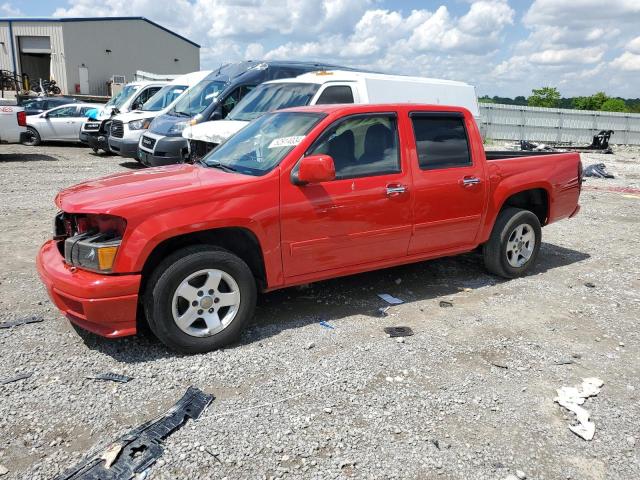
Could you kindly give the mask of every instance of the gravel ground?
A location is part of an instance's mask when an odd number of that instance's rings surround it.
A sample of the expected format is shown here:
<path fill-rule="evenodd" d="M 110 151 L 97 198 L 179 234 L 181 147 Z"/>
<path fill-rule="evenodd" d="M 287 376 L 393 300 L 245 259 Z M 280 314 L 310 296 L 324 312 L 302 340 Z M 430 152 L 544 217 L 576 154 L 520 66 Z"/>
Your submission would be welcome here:
<path fill-rule="evenodd" d="M 0 316 L 3 321 L 38 315 L 45 321 L 0 331 L 0 379 L 31 372 L 29 378 L 0 387 L 0 478 L 48 479 L 78 461 L 88 451 L 109 441 L 169 408 L 191 384 L 217 396 L 198 421 L 192 421 L 167 439 L 164 457 L 150 470 L 149 479 L 260 478 L 384 478 L 503 479 L 507 478 L 554 479 L 640 479 L 640 341 L 637 325 L 640 309 L 639 217 L 640 191 L 640 150 L 620 147 L 615 155 L 583 155 L 584 164 L 604 161 L 617 176 L 615 180 L 588 180 L 582 198 L 583 211 L 577 218 L 546 227 L 538 265 L 528 277 L 506 282 L 486 274 L 479 256 L 472 254 L 369 273 L 272 293 L 261 297 L 255 320 L 238 345 L 218 352 L 188 357 L 176 355 L 148 336 L 113 341 L 76 333 L 51 304 L 37 276 L 34 261 L 38 246 L 49 237 L 55 208 L 52 199 L 58 189 L 89 178 L 137 167 L 117 157 L 100 156 L 76 146 L 0 146 Z M 576 385 L 592 375 L 605 381 L 601 393 L 585 402 L 597 427 L 594 440 L 588 443 L 568 431 L 573 417 L 552 401 L 558 387 Z M 86 375 L 110 371 L 135 377 L 127 385 L 87 380 Z M 384 335 L 382 328 L 393 325 L 409 325 L 416 333 L 401 343 Z M 405 300 L 382 317 L 377 310 L 385 305 L 375 294 L 385 292 Z M 441 308 L 440 300 L 451 301 L 453 308 Z M 613 187 L 637 189 L 620 193 Z M 334 329 L 319 325 L 325 319 Z"/>

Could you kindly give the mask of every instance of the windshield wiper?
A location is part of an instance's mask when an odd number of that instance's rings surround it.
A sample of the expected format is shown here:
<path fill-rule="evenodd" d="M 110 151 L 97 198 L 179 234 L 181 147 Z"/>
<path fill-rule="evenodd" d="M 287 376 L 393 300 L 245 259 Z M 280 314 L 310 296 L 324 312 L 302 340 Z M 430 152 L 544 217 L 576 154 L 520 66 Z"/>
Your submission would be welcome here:
<path fill-rule="evenodd" d="M 190 113 L 174 110 L 171 112 L 178 116 L 183 117 L 191 117 Z"/>
<path fill-rule="evenodd" d="M 226 165 L 224 165 L 219 162 L 211 162 L 209 163 L 201 161 L 205 166 L 216 168 L 220 169 L 227 172 L 234 173 L 238 170 L 234 168 Z"/>

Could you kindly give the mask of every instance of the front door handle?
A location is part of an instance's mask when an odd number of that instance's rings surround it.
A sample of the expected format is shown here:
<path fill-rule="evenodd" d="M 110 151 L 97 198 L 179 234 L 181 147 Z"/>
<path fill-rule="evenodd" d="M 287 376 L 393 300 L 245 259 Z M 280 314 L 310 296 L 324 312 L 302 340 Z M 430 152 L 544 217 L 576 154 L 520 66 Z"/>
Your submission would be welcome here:
<path fill-rule="evenodd" d="M 468 187 L 482 183 L 480 179 L 476 177 L 464 177 L 461 182 L 464 187 Z"/>
<path fill-rule="evenodd" d="M 389 184 L 386 188 L 386 195 L 389 197 L 393 197 L 401 195 L 405 193 L 406 193 L 407 189 L 405 185 L 399 184 Z"/>

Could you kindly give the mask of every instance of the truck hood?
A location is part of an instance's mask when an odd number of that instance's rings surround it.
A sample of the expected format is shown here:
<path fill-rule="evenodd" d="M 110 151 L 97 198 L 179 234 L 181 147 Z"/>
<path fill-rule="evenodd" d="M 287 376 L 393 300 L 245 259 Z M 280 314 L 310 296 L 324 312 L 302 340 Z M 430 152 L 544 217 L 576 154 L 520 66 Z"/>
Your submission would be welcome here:
<path fill-rule="evenodd" d="M 129 207 L 136 204 L 151 202 L 155 199 L 164 198 L 178 195 L 187 191 L 192 192 L 202 186 L 204 181 L 207 189 L 239 183 L 246 177 L 217 170 L 193 165 L 171 165 L 164 167 L 160 167 L 113 175 L 89 181 L 73 186 L 59 192 L 55 199 L 56 204 L 60 210 L 71 213 L 113 213 L 121 207 Z"/>
<path fill-rule="evenodd" d="M 226 140 L 249 123 L 246 121 L 224 120 L 217 120 L 203 123 L 188 127 L 182 132 L 183 137 L 190 140 L 203 141 L 203 142 L 219 144 Z"/>

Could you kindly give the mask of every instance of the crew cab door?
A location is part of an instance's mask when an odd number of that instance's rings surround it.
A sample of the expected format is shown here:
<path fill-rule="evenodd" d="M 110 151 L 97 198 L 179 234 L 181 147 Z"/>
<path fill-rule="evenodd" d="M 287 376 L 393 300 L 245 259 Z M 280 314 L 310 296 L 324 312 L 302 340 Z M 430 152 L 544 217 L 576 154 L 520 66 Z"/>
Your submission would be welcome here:
<path fill-rule="evenodd" d="M 411 162 L 413 173 L 413 207 L 414 229 L 409 248 L 409 254 L 451 250 L 461 247 L 475 245 L 486 203 L 485 161 L 480 155 L 473 155 L 468 136 L 473 119 L 464 117 L 460 112 L 411 112 L 410 119 L 413 129 L 416 155 Z"/>
<path fill-rule="evenodd" d="M 397 113 L 368 113 L 345 117 L 328 126 L 305 154 L 328 154 L 334 159 L 336 180 L 313 184 L 294 185 L 286 174 L 281 178 L 281 234 L 284 275 L 289 279 L 333 270 L 339 272 L 350 267 L 406 256 L 411 230 L 411 201 L 410 178 L 406 161 L 401 154 Z"/>

